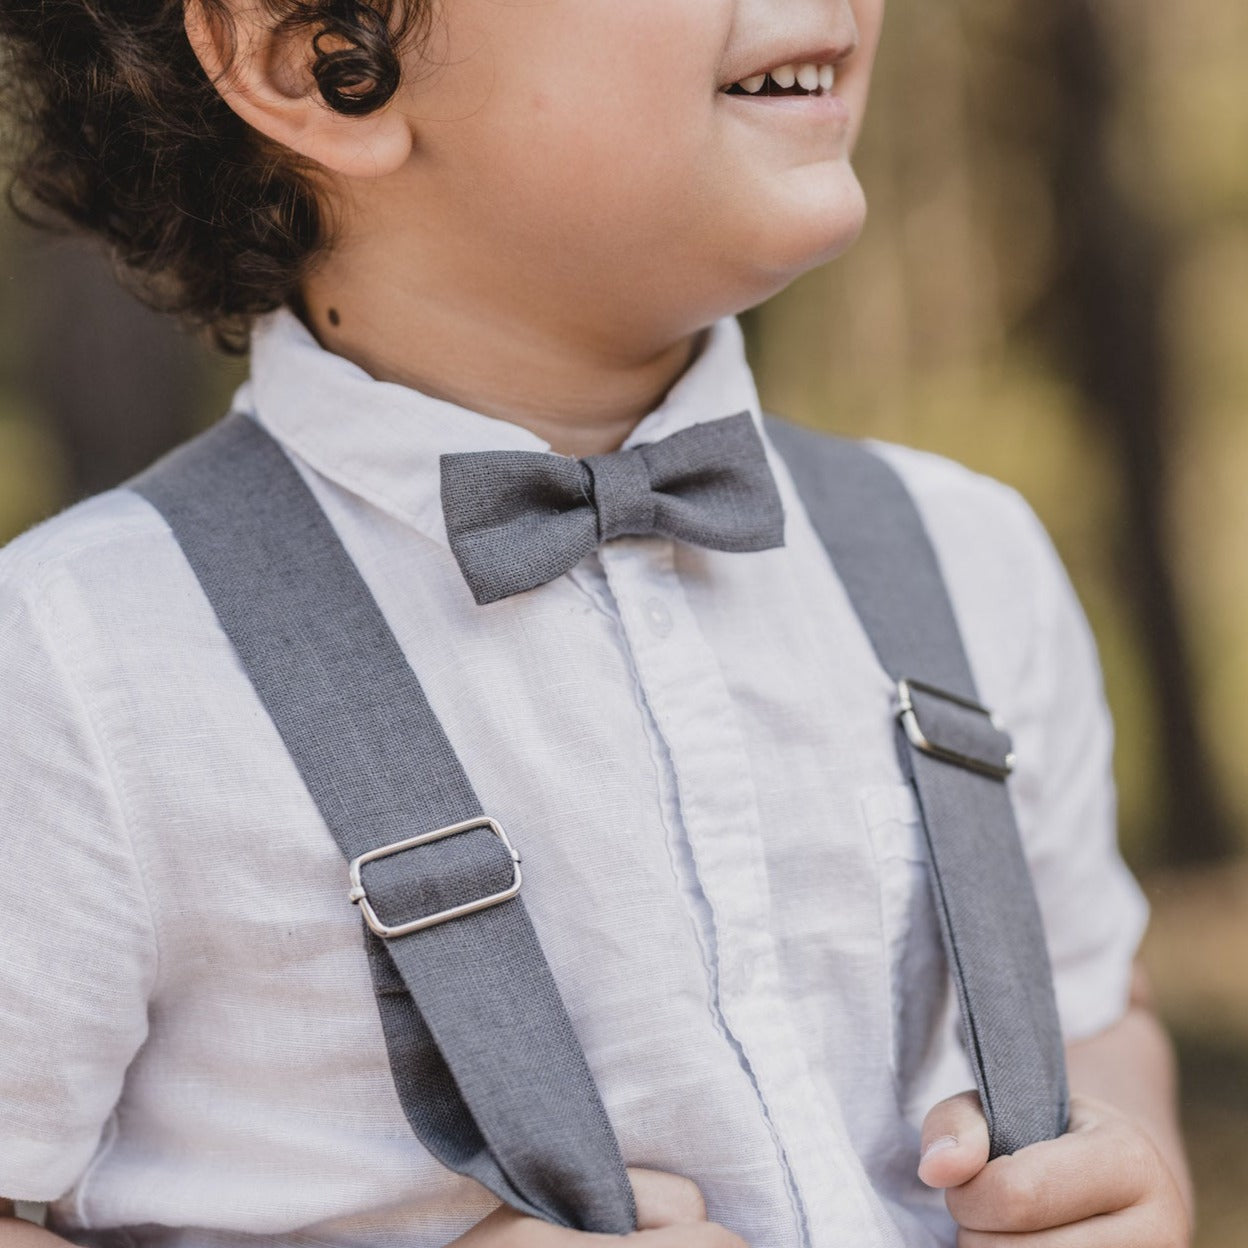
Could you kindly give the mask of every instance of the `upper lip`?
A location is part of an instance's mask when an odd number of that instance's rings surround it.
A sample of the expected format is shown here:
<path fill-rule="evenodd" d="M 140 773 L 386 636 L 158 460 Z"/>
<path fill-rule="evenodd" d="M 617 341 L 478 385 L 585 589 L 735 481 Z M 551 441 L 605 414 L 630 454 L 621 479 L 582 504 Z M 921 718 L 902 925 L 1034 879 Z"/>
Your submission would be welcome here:
<path fill-rule="evenodd" d="M 797 66 L 804 64 L 822 65 L 826 64 L 837 65 L 853 52 L 856 42 L 823 43 L 798 49 L 780 47 L 757 54 L 750 66 L 745 66 L 742 71 L 722 84 L 726 88 L 751 77 L 768 73 L 783 66 L 791 64 Z"/>

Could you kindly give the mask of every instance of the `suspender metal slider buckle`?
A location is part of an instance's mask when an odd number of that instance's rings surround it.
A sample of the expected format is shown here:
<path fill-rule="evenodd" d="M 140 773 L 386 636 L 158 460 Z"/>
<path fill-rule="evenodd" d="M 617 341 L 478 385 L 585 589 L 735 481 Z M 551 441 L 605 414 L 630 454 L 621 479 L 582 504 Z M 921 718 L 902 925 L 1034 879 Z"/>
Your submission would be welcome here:
<path fill-rule="evenodd" d="M 1005 780 L 1016 765 L 1010 739 L 993 712 L 975 702 L 914 679 L 901 679 L 897 686 L 899 701 L 897 713 L 910 743 L 921 752 L 995 779 Z"/>
<path fill-rule="evenodd" d="M 434 926 L 499 904 L 518 895 L 522 884 L 521 857 L 498 822 L 486 816 L 481 816 L 367 851 L 349 862 L 350 885 L 349 900 L 359 905 L 369 927 L 381 937 L 392 938 Z M 381 921 L 370 903 L 361 878 L 361 867 L 368 862 L 475 829 L 487 829 L 501 841 L 512 861 L 514 878 L 507 887 L 495 893 L 399 924 L 387 925 Z"/>

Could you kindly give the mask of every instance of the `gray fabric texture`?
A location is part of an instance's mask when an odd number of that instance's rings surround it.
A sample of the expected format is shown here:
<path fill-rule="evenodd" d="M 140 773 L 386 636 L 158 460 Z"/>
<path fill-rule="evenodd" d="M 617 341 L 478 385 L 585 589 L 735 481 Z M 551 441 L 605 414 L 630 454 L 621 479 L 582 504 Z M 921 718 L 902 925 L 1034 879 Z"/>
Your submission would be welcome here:
<path fill-rule="evenodd" d="M 536 587 L 566 572 L 601 543 L 625 535 L 658 534 L 719 550 L 745 552 L 783 546 L 783 508 L 758 433 L 748 411 L 687 427 L 654 443 L 580 459 L 545 452 L 492 451 L 445 454 L 440 458 L 442 506 L 450 545 L 477 603 L 484 604 Z"/>
<path fill-rule="evenodd" d="M 988 1123 L 993 1158 L 1065 1132 L 1069 1108 L 1063 1044 L 1043 927 L 1006 783 L 929 755 L 913 747 L 899 726 L 898 747 L 903 769 L 915 785 L 930 852 L 945 949 L 958 996 L 965 1039 Z M 769 438 L 784 457 L 810 515 L 883 666 L 893 679 L 915 679 L 972 702 L 980 701 L 935 553 L 917 510 L 900 479 L 881 458 L 859 443 L 825 437 L 768 416 L 765 425 Z M 922 699 L 921 716 L 946 743 L 978 757 L 1000 760 L 1010 746 L 985 718 L 929 696 Z"/>
<path fill-rule="evenodd" d="M 252 420 L 234 414 L 128 483 L 167 519 L 345 858 L 482 814 L 480 803 L 409 665 L 336 533 L 281 448 Z M 396 1088 L 415 1135 L 449 1168 L 474 1177 L 512 1207 L 566 1227 L 624 1234 L 636 1225 L 632 1191 L 612 1129 L 520 896 L 465 918 L 386 940 L 361 923 Z M 364 865 L 361 876 L 382 921 L 391 925 L 498 891 L 512 880 L 512 860 L 492 832 L 476 829 Z"/>

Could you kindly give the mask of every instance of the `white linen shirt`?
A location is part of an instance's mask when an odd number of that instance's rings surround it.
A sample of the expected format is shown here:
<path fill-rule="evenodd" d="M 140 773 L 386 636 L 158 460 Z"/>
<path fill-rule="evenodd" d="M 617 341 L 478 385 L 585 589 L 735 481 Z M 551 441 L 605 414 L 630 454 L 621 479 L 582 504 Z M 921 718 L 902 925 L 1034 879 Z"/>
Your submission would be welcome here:
<path fill-rule="evenodd" d="M 700 1184 L 711 1215 L 758 1248 L 930 1248 L 955 1242 L 942 1197 L 917 1181 L 918 1125 L 933 1102 L 974 1083 L 958 1037 L 915 800 L 894 754 L 893 694 L 776 452 L 766 444 L 786 514 L 786 545 L 762 553 L 721 553 L 656 537 L 616 539 L 549 584 L 484 607 L 474 604 L 448 546 L 439 502 L 439 455 L 456 450 L 550 448 L 525 429 L 372 377 L 320 345 L 284 308 L 256 325 L 251 377 L 234 398 L 282 443 L 359 565 L 483 801 L 525 855 L 525 901 L 629 1164 L 681 1173 Z M 0 551 L 0 1196 L 49 1203 L 49 1228 L 82 1244 L 207 1248 L 248 1245 L 440 1248 L 494 1208 L 493 1196 L 434 1161 L 411 1132 L 394 1089 L 345 863 L 162 518 L 134 493 L 115 489 L 66 510 Z M 1007 721 L 1019 755 L 1012 790 L 1047 929 L 1066 1037 L 1095 1033 L 1120 1017 L 1147 907 L 1116 851 L 1110 727 L 1092 637 L 1041 525 L 1014 491 L 933 455 L 881 445 L 916 497 L 944 567 L 982 697 Z M 759 405 L 736 320 L 713 325 L 691 367 L 624 445 Z"/>

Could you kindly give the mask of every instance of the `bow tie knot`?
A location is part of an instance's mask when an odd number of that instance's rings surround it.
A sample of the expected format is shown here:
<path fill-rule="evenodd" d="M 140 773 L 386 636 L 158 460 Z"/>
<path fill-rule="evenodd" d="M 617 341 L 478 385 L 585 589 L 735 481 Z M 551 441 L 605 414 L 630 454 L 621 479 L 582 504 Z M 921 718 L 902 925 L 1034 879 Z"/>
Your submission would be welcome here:
<path fill-rule="evenodd" d="M 545 452 L 494 451 L 441 455 L 442 503 L 449 543 L 477 603 L 487 603 L 538 586 L 564 573 L 603 542 L 626 536 L 662 535 L 725 551 L 756 551 L 783 545 L 783 510 L 760 437 L 748 412 L 688 427 L 654 443 L 578 459 Z"/>
<path fill-rule="evenodd" d="M 650 473 L 643 453 L 644 446 L 612 453 L 585 457 L 581 462 L 585 465 L 592 479 L 593 496 L 598 518 L 598 537 L 601 542 L 623 536 L 648 534 L 655 530 L 656 503 Z"/>

